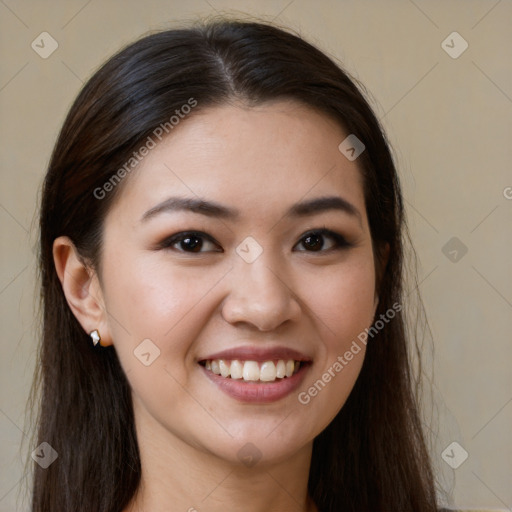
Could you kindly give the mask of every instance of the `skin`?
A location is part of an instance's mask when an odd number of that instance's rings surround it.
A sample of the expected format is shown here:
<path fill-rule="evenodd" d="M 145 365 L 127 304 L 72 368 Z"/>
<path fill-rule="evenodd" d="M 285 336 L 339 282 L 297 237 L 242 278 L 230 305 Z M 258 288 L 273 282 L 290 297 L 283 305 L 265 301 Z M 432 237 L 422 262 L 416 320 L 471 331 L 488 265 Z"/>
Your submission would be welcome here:
<path fill-rule="evenodd" d="M 239 104 L 205 109 L 188 117 L 146 157 L 124 184 L 105 221 L 100 275 L 82 265 L 70 240 L 61 236 L 54 244 L 55 265 L 71 308 L 86 332 L 99 329 L 103 345 L 114 345 L 131 386 L 142 467 L 142 485 L 126 512 L 148 510 L 156 512 L 172 510 L 217 512 L 229 508 L 253 512 L 290 510 L 300 512 L 317 510 L 306 494 L 313 439 L 326 427 L 342 407 L 357 378 L 364 360 L 365 346 L 306 406 L 299 403 L 297 393 L 308 389 L 348 349 L 357 335 L 372 324 L 377 303 L 373 249 L 366 213 L 360 169 L 341 154 L 337 147 L 347 135 L 334 120 L 289 100 L 249 107 Z M 292 347 L 313 359 L 301 388 L 276 402 L 261 404 L 242 403 L 225 394 L 205 376 L 197 360 L 224 349 L 248 345 Z M 143 214 L 171 196 L 198 197 L 240 210 L 238 220 L 219 219 L 185 211 L 162 212 L 142 221 Z M 296 218 L 284 215 L 290 206 L 300 201 L 334 195 L 346 199 L 360 212 L 354 217 L 337 209 Z M 173 234 L 188 230 L 203 231 L 214 240 L 203 239 L 202 252 L 194 252 L 181 242 L 163 249 L 159 244 Z M 304 244 L 305 232 L 324 227 L 343 235 L 353 246 L 338 248 L 329 236 L 320 239 L 317 252 Z M 252 264 L 243 260 L 234 249 L 249 235 L 264 249 Z M 147 367 L 133 353 L 143 339 L 151 339 L 161 354 Z M 251 468 L 241 463 L 237 452 L 248 442 L 255 446 L 262 458 Z"/>

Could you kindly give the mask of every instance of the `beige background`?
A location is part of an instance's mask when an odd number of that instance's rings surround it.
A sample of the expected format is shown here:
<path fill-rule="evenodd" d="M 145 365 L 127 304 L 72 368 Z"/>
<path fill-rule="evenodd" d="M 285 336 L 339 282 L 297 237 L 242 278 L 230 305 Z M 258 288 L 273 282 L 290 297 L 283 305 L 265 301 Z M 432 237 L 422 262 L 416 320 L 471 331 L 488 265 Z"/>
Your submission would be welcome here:
<path fill-rule="evenodd" d="M 439 417 L 439 430 L 432 449 L 439 477 L 447 493 L 444 501 L 452 507 L 512 509 L 512 459 L 510 434 L 512 422 L 511 328 L 512 324 L 512 268 L 510 264 L 512 205 L 511 139 L 512 113 L 512 2 L 505 0 L 417 1 L 271 0 L 257 2 L 221 0 L 77 1 L 0 0 L 0 91 L 2 187 L 0 196 L 1 248 L 0 289 L 2 339 L 0 345 L 0 511 L 29 510 L 23 499 L 22 458 L 36 447 L 28 445 L 28 426 L 24 425 L 24 409 L 32 373 L 37 338 L 34 305 L 37 297 L 35 275 L 36 208 L 40 186 L 58 130 L 70 105 L 85 80 L 114 51 L 148 31 L 176 26 L 182 19 L 234 9 L 290 26 L 337 59 L 371 91 L 373 104 L 396 150 L 413 238 L 420 261 L 419 280 L 434 339 L 434 395 Z M 48 31 L 60 46 L 48 59 L 42 59 L 30 46 L 42 31 Z M 454 440 L 468 452 L 469 458 L 454 471 L 440 455 Z M 455 60 L 440 45 L 455 30 L 470 44 L 467 50 Z M 451 262 L 441 249 L 454 236 L 469 250 L 456 262 Z M 456 51 L 461 45 L 448 39 Z"/>

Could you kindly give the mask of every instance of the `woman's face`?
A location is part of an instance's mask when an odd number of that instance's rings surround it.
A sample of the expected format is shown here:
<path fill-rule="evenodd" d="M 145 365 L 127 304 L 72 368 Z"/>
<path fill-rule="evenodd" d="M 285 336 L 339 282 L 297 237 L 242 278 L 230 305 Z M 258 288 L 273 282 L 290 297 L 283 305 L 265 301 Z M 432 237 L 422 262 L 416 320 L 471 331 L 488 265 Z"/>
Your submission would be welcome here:
<path fill-rule="evenodd" d="M 347 135 L 332 119 L 293 102 L 282 101 L 255 107 L 221 106 L 194 113 L 174 128 L 170 136 L 149 152 L 126 182 L 105 221 L 101 287 L 111 337 L 133 391 L 134 410 L 138 428 L 182 446 L 195 448 L 226 460 L 275 462 L 305 448 L 330 422 L 346 401 L 363 363 L 365 347 L 360 341 L 356 352 L 353 342 L 372 322 L 375 311 L 375 277 L 372 244 L 367 219 L 360 170 L 337 149 Z"/>

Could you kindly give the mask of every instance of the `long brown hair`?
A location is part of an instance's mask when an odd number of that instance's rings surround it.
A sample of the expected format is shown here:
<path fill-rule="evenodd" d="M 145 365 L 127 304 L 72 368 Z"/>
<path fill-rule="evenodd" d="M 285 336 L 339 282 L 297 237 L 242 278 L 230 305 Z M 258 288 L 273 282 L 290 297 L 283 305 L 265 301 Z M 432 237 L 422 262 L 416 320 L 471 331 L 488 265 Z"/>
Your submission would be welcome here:
<path fill-rule="evenodd" d="M 298 36 L 269 24 L 221 19 L 148 35 L 125 48 L 106 62 L 84 86 L 70 110 L 58 137 L 44 182 L 40 218 L 40 268 L 43 326 L 34 391 L 40 398 L 36 443 L 48 442 L 60 455 L 46 470 L 34 463 L 32 512 L 119 512 L 128 504 L 139 486 L 141 470 L 129 385 L 113 347 L 96 350 L 68 307 L 54 266 L 51 244 L 61 234 L 71 238 L 85 262 L 100 270 L 103 221 L 123 183 L 98 200 L 93 192 L 104 185 L 156 129 L 193 97 L 198 110 L 240 99 L 250 106 L 277 99 L 294 99 L 336 119 L 346 132 L 357 136 L 367 147 L 357 160 L 364 179 L 364 194 L 375 254 L 380 299 L 376 318 L 397 304 L 404 304 L 404 244 L 406 229 L 400 184 L 389 147 L 378 121 L 358 85 L 332 59 Z M 358 511 L 399 511 L 432 512 L 436 509 L 435 485 L 415 397 L 406 326 L 401 314 L 369 340 L 364 363 L 353 390 L 336 418 L 314 441 L 308 490 L 321 512 Z M 390 245 L 389 264 L 382 268 L 384 244 Z"/>

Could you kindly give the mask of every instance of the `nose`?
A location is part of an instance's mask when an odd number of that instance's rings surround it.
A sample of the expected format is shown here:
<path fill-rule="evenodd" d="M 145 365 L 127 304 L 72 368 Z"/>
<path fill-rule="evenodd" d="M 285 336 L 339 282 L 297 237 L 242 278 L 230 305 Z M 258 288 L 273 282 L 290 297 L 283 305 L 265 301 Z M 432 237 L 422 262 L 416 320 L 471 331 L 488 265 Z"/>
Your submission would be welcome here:
<path fill-rule="evenodd" d="M 242 324 L 248 324 L 262 331 L 270 331 L 274 330 L 287 321 L 297 321 L 301 314 L 301 307 L 287 275 L 281 266 L 270 266 L 268 261 L 262 255 L 253 263 L 240 262 L 230 273 L 229 292 L 223 303 L 222 312 L 223 319 L 233 325 Z"/>

